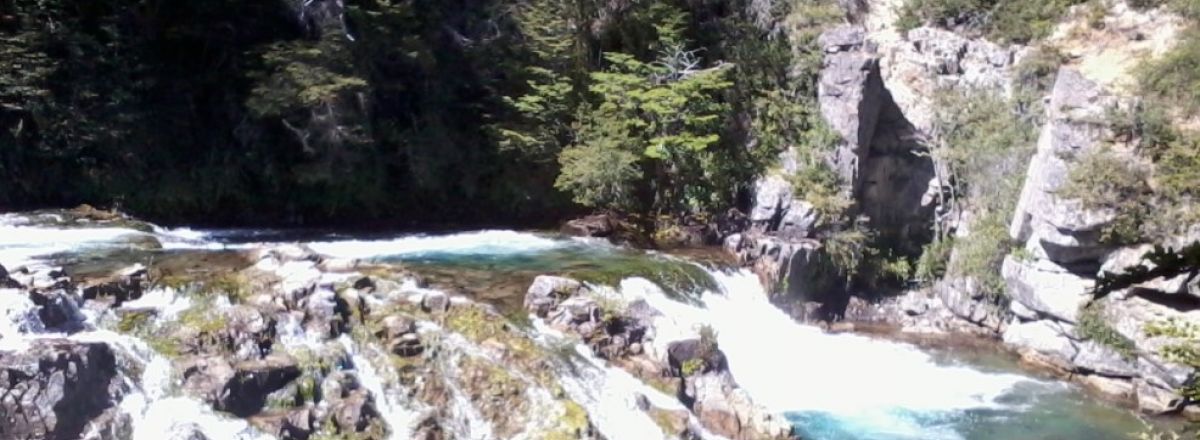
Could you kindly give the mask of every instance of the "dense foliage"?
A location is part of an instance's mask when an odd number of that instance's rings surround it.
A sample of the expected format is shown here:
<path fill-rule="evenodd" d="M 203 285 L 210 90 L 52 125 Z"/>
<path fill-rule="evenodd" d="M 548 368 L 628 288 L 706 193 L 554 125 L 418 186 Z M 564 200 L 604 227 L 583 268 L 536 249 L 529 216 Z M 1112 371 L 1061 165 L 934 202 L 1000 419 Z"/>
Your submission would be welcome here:
<path fill-rule="evenodd" d="M 753 142 L 759 132 L 789 123 L 779 105 L 797 97 L 785 74 L 794 57 L 779 29 L 788 11 L 784 2 L 721 1 L 598 2 L 593 0 L 451 1 L 399 0 L 333 1 L 115 1 L 16 0 L 0 4 L 0 109 L 0 206 L 16 208 L 87 203 L 117 206 L 159 221 L 322 223 L 500 222 L 550 220 L 586 207 L 615 209 L 635 214 L 712 212 L 732 204 L 742 184 L 765 166 L 778 142 Z"/>
<path fill-rule="evenodd" d="M 978 31 L 994 41 L 1023 43 L 1047 36 L 1070 6 L 1085 2 L 1089 0 L 1016 0 L 1004 1 L 982 0 L 912 0 L 905 3 L 897 24 L 903 31 L 926 24 L 968 29 Z"/>

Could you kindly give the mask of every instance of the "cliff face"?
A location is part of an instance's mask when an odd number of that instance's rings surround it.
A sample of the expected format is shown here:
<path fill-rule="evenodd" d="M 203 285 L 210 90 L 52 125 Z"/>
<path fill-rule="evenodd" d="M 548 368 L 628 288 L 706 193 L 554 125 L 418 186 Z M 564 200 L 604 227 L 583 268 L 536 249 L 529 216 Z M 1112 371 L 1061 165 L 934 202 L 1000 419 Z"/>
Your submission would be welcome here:
<path fill-rule="evenodd" d="M 1098 299 L 1093 291 L 1098 276 L 1137 265 L 1154 244 L 1178 247 L 1200 240 L 1200 226 L 1160 243 L 1115 245 L 1103 239 L 1103 231 L 1117 220 L 1117 212 L 1089 207 L 1063 193 L 1071 173 L 1089 155 L 1104 155 L 1127 164 L 1142 161 L 1130 151 L 1106 147 L 1113 135 L 1106 121 L 1113 109 L 1130 108 L 1136 100 L 1128 79 L 1137 58 L 1160 54 L 1170 38 L 1146 30 L 1152 28 L 1169 34 L 1179 29 L 1178 19 L 1158 10 L 1138 12 L 1121 3 L 1108 10 L 1099 27 L 1065 23 L 1049 40 L 1067 55 L 1036 117 L 1041 122 L 1032 160 L 1020 163 L 1020 194 L 1007 229 L 1014 249 L 997 269 L 1003 281 L 1001 297 L 985 293 L 978 278 L 947 273 L 923 288 L 880 300 L 877 294 L 830 281 L 818 255 L 825 244 L 815 238 L 811 204 L 797 197 L 785 178 L 776 174 L 759 179 L 750 230 L 725 242 L 793 307 L 794 315 L 805 319 L 886 321 L 913 331 L 967 331 L 991 335 L 1019 352 L 1024 360 L 1070 375 L 1100 392 L 1132 402 L 1143 410 L 1156 413 L 1183 410 L 1187 403 L 1176 391 L 1194 374 L 1190 368 L 1164 360 L 1159 351 L 1167 339 L 1147 336 L 1147 326 L 1167 321 L 1200 324 L 1200 278 L 1195 273 L 1146 282 Z M 820 39 L 824 54 L 820 94 L 820 112 L 843 141 L 829 159 L 852 193 L 858 214 L 865 215 L 880 235 L 911 249 L 930 243 L 930 229 L 935 223 L 961 243 L 979 239 L 971 220 L 982 213 L 970 206 L 951 209 L 943 197 L 953 183 L 944 179 L 946 165 L 929 154 L 943 136 L 936 122 L 938 111 L 935 94 L 981 89 L 1012 97 L 1017 66 L 1036 49 L 1014 45 L 1007 47 L 945 30 L 923 27 L 901 34 L 890 27 L 891 5 L 877 1 L 862 25 L 849 25 L 827 30 Z M 790 172 L 786 155 L 782 174 Z M 948 258 L 965 258 L 956 250 Z"/>

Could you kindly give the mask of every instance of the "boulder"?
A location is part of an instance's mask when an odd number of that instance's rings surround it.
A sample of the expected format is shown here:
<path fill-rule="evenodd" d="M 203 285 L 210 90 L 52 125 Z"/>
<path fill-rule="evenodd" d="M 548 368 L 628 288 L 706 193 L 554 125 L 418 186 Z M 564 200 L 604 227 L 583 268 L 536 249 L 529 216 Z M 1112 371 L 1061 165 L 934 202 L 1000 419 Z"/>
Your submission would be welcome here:
<path fill-rule="evenodd" d="M 376 334 L 384 343 L 392 353 L 404 357 L 417 356 L 424 352 L 425 347 L 417 331 L 416 321 L 399 315 L 392 315 L 384 318 L 381 322 L 382 327 Z"/>
<path fill-rule="evenodd" d="M 691 409 L 703 427 L 715 434 L 735 440 L 797 439 L 796 435 L 790 422 L 754 404 L 744 390 L 737 387 L 730 375 L 723 373 L 712 373 L 691 376 L 684 381 L 682 401 L 691 402 Z"/>
<path fill-rule="evenodd" d="M 978 284 L 973 278 L 955 277 L 949 277 L 937 282 L 933 287 L 934 292 L 944 306 L 956 316 L 968 322 L 993 331 L 999 332 L 1007 319 L 1006 312 L 978 288 Z"/>
<path fill-rule="evenodd" d="M 1075 366 L 1086 371 L 1109 377 L 1117 377 L 1130 378 L 1140 375 L 1136 359 L 1127 358 L 1109 347 L 1093 341 L 1085 341 L 1076 345 L 1078 352 L 1072 361 Z"/>
<path fill-rule="evenodd" d="M 1007 291 L 1012 300 L 1018 302 L 1027 309 L 1068 322 L 1076 322 L 1080 307 L 1091 298 L 1090 294 L 1094 281 L 1080 276 L 1047 260 L 1023 261 L 1008 255 L 1004 260 L 1001 273 L 1008 287 Z"/>
<path fill-rule="evenodd" d="M 1003 342 L 1017 348 L 1026 360 L 1041 364 L 1046 364 L 1064 371 L 1072 370 L 1072 360 L 1078 354 L 1079 350 L 1075 343 L 1057 326 L 1046 320 L 1028 322 L 1013 322 L 1008 325 L 1003 334 Z"/>
<path fill-rule="evenodd" d="M 670 374 L 676 377 L 685 377 L 689 372 L 684 371 L 686 363 L 699 361 L 700 370 L 691 372 L 691 374 L 700 374 L 712 372 L 724 372 L 728 368 L 725 354 L 718 348 L 714 346 L 708 346 L 700 339 L 686 339 L 669 343 L 667 349 L 667 362 Z"/>
<path fill-rule="evenodd" d="M 546 317 L 549 312 L 557 307 L 564 300 L 580 293 L 584 288 L 583 283 L 567 278 L 544 275 L 540 275 L 535 278 L 526 293 L 523 306 L 530 312 L 540 317 Z"/>
<path fill-rule="evenodd" d="M 284 387 L 293 380 L 300 376 L 301 372 L 294 359 L 286 355 L 274 354 L 262 359 L 241 362 L 234 364 L 220 357 L 196 357 L 184 362 L 182 370 L 185 389 L 204 400 L 212 403 L 215 409 L 243 417 L 258 413 L 264 406 L 269 394 Z"/>
<path fill-rule="evenodd" d="M 239 359 L 256 359 L 270 352 L 276 335 L 276 322 L 274 317 L 263 313 L 254 307 L 238 305 L 229 308 L 224 313 L 227 325 L 223 334 L 231 349 Z"/>
<path fill-rule="evenodd" d="M 420 305 L 422 310 L 429 313 L 435 313 L 439 314 L 447 312 L 450 306 L 450 298 L 446 293 L 434 290 L 429 290 L 424 292 L 420 300 Z"/>
<path fill-rule="evenodd" d="M 607 214 L 595 214 L 584 217 L 567 221 L 562 227 L 561 232 L 568 235 L 590 237 L 608 237 L 613 235 L 616 229 L 618 223 Z"/>
<path fill-rule="evenodd" d="M 145 267 L 138 265 L 83 287 L 82 295 L 85 300 L 92 300 L 111 301 L 114 307 L 119 306 L 126 301 L 135 300 L 141 297 L 145 290 L 148 279 L 148 273 Z"/>
<path fill-rule="evenodd" d="M 34 290 L 29 293 L 30 300 L 38 307 L 38 315 L 45 328 L 71 333 L 82 329 L 86 318 L 80 310 L 77 296 L 64 289 L 55 289 L 47 291 Z"/>
<path fill-rule="evenodd" d="M 107 344 L 44 339 L 35 341 L 26 349 L 19 352 L 0 352 L 0 439 L 75 439 L 80 437 L 85 427 L 115 405 L 121 396 L 121 380 L 118 374 L 115 356 Z"/>

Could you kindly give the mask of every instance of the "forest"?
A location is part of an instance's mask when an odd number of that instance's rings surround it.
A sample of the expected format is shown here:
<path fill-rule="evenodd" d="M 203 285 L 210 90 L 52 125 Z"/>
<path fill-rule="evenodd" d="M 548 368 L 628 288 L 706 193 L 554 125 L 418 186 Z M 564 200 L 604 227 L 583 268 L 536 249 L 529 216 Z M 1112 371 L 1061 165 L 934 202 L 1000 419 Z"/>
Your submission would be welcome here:
<path fill-rule="evenodd" d="M 840 19 L 840 9 L 815 1 L 782 2 L 683 0 L 656 2 L 581 0 L 478 1 L 409 0 L 306 0 L 122 1 L 14 0 L 0 3 L 0 176 L 0 207 L 11 210 L 89 203 L 168 223 L 312 226 L 341 225 L 416 226 L 506 224 L 543 225 L 587 211 L 611 211 L 638 218 L 704 218 L 733 206 L 784 145 L 824 142 L 811 107 L 821 55 L 811 47 L 816 34 L 782 30 Z M 812 8 L 805 24 L 784 21 L 794 7 Z"/>

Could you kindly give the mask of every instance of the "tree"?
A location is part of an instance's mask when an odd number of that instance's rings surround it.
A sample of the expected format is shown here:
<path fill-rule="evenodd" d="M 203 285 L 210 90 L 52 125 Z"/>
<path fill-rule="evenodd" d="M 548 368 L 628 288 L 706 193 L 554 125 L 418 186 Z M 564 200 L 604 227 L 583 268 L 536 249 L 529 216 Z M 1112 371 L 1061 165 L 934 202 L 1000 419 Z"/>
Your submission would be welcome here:
<path fill-rule="evenodd" d="M 575 195 L 575 200 L 585 206 L 627 210 L 637 206 L 641 212 L 665 213 L 670 210 L 703 208 L 713 205 L 706 183 L 713 177 L 706 173 L 714 155 L 709 149 L 718 143 L 730 106 L 721 100 L 720 93 L 732 85 L 726 78 L 728 64 L 701 70 L 695 69 L 698 62 L 686 52 L 679 51 L 654 64 L 641 62 L 626 54 L 607 53 L 608 69 L 590 74 L 591 83 L 589 90 L 598 102 L 583 108 L 574 141 L 559 158 L 563 168 L 555 186 Z M 601 192 L 589 190 L 599 173 L 584 169 L 584 163 L 600 164 L 611 158 L 612 173 L 621 180 L 612 182 L 613 189 Z M 627 170 L 636 162 L 641 171 L 640 176 L 633 176 Z"/>

